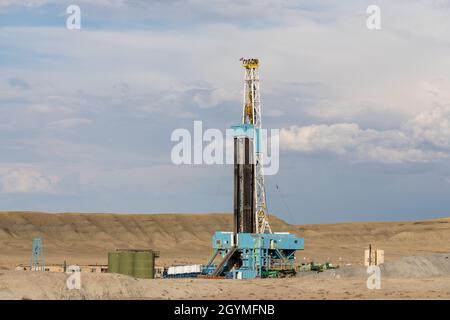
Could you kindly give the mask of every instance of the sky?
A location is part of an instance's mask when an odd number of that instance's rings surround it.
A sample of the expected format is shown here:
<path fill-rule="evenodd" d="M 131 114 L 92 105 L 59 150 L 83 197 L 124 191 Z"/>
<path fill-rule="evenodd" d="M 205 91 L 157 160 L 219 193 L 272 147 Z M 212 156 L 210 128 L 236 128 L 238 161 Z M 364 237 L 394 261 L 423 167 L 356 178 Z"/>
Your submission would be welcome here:
<path fill-rule="evenodd" d="M 265 177 L 269 213 L 296 224 L 431 219 L 450 215 L 450 0 L 292 1 L 240 0 L 180 1 L 100 0 L 96 1 L 0 0 L 0 210 L 25 210 L 59 212 L 181 213 L 231 212 L 233 178 L 231 165 L 174 165 L 171 160 L 171 133 L 178 128 L 193 130 L 194 120 L 203 121 L 203 127 L 224 130 L 240 122 L 243 88 L 243 72 L 239 57 L 260 58 L 261 98 L 264 127 L 280 129 L 280 168 L 278 174 Z M 81 8 L 81 30 L 66 29 L 67 8 L 72 3 Z M 369 30 L 366 25 L 368 5 L 380 6 L 381 30 Z"/>

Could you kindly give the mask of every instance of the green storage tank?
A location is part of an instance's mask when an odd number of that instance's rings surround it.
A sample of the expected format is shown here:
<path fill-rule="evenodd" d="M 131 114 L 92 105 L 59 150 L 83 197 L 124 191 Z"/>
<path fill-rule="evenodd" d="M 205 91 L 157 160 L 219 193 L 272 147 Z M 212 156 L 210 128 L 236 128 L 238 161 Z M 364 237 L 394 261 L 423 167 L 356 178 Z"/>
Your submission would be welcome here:
<path fill-rule="evenodd" d="M 119 269 L 120 253 L 116 251 L 117 252 L 109 252 L 108 255 L 108 272 L 111 273 L 119 273 Z"/>
<path fill-rule="evenodd" d="M 140 252 L 136 252 L 134 255 L 134 275 L 136 278 L 153 279 L 154 277 L 154 253 L 151 251 L 142 251 Z"/>
<path fill-rule="evenodd" d="M 126 275 L 133 276 L 134 270 L 134 257 L 135 253 L 130 251 L 122 251 L 124 252 L 120 252 L 119 265 L 119 273 L 122 274 Z"/>

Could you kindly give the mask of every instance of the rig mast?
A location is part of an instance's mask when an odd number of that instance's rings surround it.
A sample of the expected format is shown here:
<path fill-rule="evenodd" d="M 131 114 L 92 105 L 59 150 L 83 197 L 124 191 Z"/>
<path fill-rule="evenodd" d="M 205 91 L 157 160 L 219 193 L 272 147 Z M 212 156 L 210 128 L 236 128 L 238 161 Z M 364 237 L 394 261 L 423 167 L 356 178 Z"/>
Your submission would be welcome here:
<path fill-rule="evenodd" d="M 234 156 L 234 215 L 232 232 L 218 231 L 214 234 L 212 244 L 214 252 L 202 271 L 202 275 L 209 277 L 225 277 L 237 279 L 245 279 L 262 278 L 295 275 L 295 251 L 304 249 L 304 239 L 286 232 L 272 233 L 268 220 L 264 183 L 262 137 L 261 112 L 259 80 L 259 59 L 241 59 L 245 71 L 244 85 L 244 100 L 241 124 L 233 126 Z M 216 266 L 213 262 L 220 254 L 221 260 Z"/>
<path fill-rule="evenodd" d="M 240 59 L 245 70 L 244 85 L 243 109 L 242 114 L 242 124 L 249 124 L 254 126 L 253 148 L 254 170 L 254 185 L 255 213 L 255 233 L 272 233 L 268 220 L 268 213 L 266 199 L 264 178 L 263 159 L 264 156 L 261 147 L 262 138 L 261 133 L 262 124 L 261 115 L 260 87 L 259 76 L 259 59 Z"/>

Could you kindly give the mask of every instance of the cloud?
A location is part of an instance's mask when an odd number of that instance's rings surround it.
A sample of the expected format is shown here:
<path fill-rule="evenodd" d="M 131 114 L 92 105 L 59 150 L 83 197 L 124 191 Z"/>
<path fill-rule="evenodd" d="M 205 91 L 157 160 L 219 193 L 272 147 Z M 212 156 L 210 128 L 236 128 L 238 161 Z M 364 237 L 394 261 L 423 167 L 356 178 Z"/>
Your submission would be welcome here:
<path fill-rule="evenodd" d="M 214 23 L 201 18 L 186 28 L 172 29 L 143 28 L 139 31 L 116 28 L 86 28 L 84 33 L 71 33 L 61 27 L 49 28 L 36 27 L 18 28 L 3 28 L 0 41 L 6 43 L 5 51 L 16 50 L 23 54 L 13 56 L 14 63 L 24 63 L 30 59 L 25 53 L 33 57 L 36 65 L 46 69 L 46 81 L 35 89 L 34 100 L 54 94 L 73 97 L 78 88 L 84 97 L 117 99 L 119 91 L 111 89 L 120 81 L 129 87 L 129 96 L 146 99 L 140 108 L 152 112 L 158 107 L 168 113 L 180 105 L 177 100 L 172 104 L 171 98 L 189 90 L 198 90 L 192 99 L 200 108 L 207 108 L 223 101 L 229 101 L 232 94 L 240 102 L 241 96 L 235 94 L 242 86 L 235 80 L 242 76 L 235 59 L 244 55 L 257 55 L 261 57 L 262 99 L 271 98 L 272 106 L 263 105 L 265 114 L 293 121 L 303 116 L 332 119 L 336 122 L 361 122 L 377 113 L 377 126 L 387 118 L 401 121 L 431 105 L 433 98 L 423 85 L 429 78 L 446 74 L 450 71 L 447 62 L 448 52 L 441 42 L 447 42 L 450 23 L 441 10 L 420 1 L 405 6 L 409 14 L 403 14 L 403 8 L 390 2 L 382 2 L 384 29 L 378 33 L 369 32 L 365 26 L 365 10 L 364 6 L 331 5 L 320 0 L 316 6 L 301 1 L 296 7 L 286 2 L 279 3 L 248 1 L 238 2 L 218 1 L 201 9 L 199 1 L 190 1 L 194 8 L 190 12 L 195 15 L 221 11 L 228 20 Z M 237 17 L 253 6 L 266 12 L 277 11 L 290 18 L 288 24 L 269 24 L 263 28 L 244 28 L 229 17 Z M 135 8 L 157 6 L 175 15 L 184 2 L 111 1 Z M 310 96 L 305 99 L 304 91 L 294 86 L 289 90 L 281 88 L 286 83 L 320 83 L 324 86 L 307 89 Z M 39 83 L 41 74 L 30 69 L 27 75 L 31 84 Z M 410 28 L 411 15 L 421 22 L 421 28 Z M 322 14 L 320 8 L 333 18 L 325 23 L 319 19 Z M 440 42 L 435 42 L 435 30 L 438 26 L 441 31 Z M 132 17 L 129 11 L 123 11 L 122 20 Z M 206 86 L 192 86 L 195 81 L 204 81 Z M 165 26 L 171 18 L 161 16 Z M 202 92 L 203 88 L 212 88 L 210 92 Z M 19 74 L 8 70 L 12 77 Z M 109 4 L 108 0 L 94 3 Z M 267 46 L 267 39 L 271 39 L 271 46 Z M 150 17 L 155 11 L 147 10 Z M 83 70 L 89 70 L 89 78 Z M 181 114 L 179 109 L 172 114 Z M 168 10 L 174 6 L 178 10 Z"/>
<path fill-rule="evenodd" d="M 228 92 L 222 89 L 199 89 L 195 90 L 189 90 L 188 93 L 192 95 L 192 101 L 200 107 L 198 108 L 208 108 L 215 107 L 220 104 L 228 102 L 235 101 L 239 93 L 234 93 Z"/>
<path fill-rule="evenodd" d="M 149 209 L 148 190 L 156 189 L 151 208 L 166 208 L 174 202 L 160 200 L 163 194 L 170 194 L 171 185 L 192 183 L 192 176 L 185 176 L 180 184 L 178 177 L 190 168 L 178 167 L 175 172 L 170 165 L 170 132 L 177 127 L 191 128 L 193 119 L 202 119 L 208 127 L 226 128 L 240 121 L 242 103 L 243 71 L 238 62 L 239 57 L 259 57 L 261 61 L 261 93 L 264 127 L 287 128 L 281 132 L 285 155 L 296 168 L 285 168 L 286 177 L 296 178 L 289 187 L 295 191 L 303 183 L 309 186 L 316 181 L 333 189 L 337 185 L 327 179 L 347 167 L 359 179 L 364 174 L 368 180 L 380 178 L 372 167 L 390 169 L 390 179 L 405 166 L 352 165 L 356 162 L 399 163 L 433 163 L 426 166 L 435 177 L 450 176 L 445 164 L 449 153 L 448 112 L 444 107 L 449 100 L 449 65 L 450 23 L 448 7 L 424 0 L 378 1 L 382 11 L 382 31 L 370 32 L 366 27 L 366 4 L 352 0 L 347 2 L 246 0 L 242 1 L 212 0 L 206 6 L 204 0 L 160 1 L 123 0 L 77 1 L 82 10 L 82 32 L 70 32 L 65 27 L 65 7 L 73 1 L 41 0 L 0 0 L 0 11 L 2 52 L 0 62 L 0 162 L 18 164 L 1 172 L 0 186 L 10 190 L 67 190 L 66 176 L 80 177 L 72 185 L 73 194 L 89 194 L 91 199 L 84 201 L 75 200 L 73 208 L 103 208 L 102 198 L 112 197 L 120 208 L 130 208 L 140 201 L 142 208 Z M 195 210 L 202 201 L 193 201 L 222 183 L 212 173 L 196 193 L 186 189 L 186 203 L 178 201 L 187 210 Z M 320 168 L 320 157 L 299 157 L 298 152 L 343 158 L 336 167 Z M 429 177 L 420 180 L 425 188 L 438 185 Z M 20 169 L 25 161 L 35 163 L 38 168 Z M 40 197 L 30 197 L 30 205 L 43 203 Z M 52 205 L 67 210 L 66 199 Z M 323 212 L 336 212 L 336 207 L 329 203 Z M 164 192 L 159 193 L 155 186 L 164 185 Z M 17 209 L 18 203 L 11 200 L 10 208 Z M 124 186 L 131 196 L 123 199 Z M 345 182 L 340 181 L 337 189 L 344 190 Z M 360 195 L 359 191 L 354 193 L 356 206 Z M 310 212 L 314 207 L 301 207 L 302 211 Z M 50 179 L 54 171 L 60 182 Z M 345 211 L 354 201 L 346 201 Z M 291 203 L 298 203 L 297 193 Z M 405 206 L 416 204 L 408 200 Z M 223 209 L 230 203 L 227 198 Z"/>
<path fill-rule="evenodd" d="M 430 111 L 424 111 L 397 129 L 386 130 L 362 129 L 355 123 L 337 123 L 329 125 L 322 124 L 318 125 L 315 124 L 301 127 L 295 126 L 280 131 L 281 146 L 283 150 L 311 153 L 329 152 L 347 156 L 355 161 L 389 163 L 424 162 L 431 162 L 450 158 L 450 107 L 437 107 Z"/>
<path fill-rule="evenodd" d="M 12 6 L 32 8 L 37 7 L 54 4 L 60 4 L 62 3 L 67 5 L 74 1 L 64 0 L 66 1 L 56 0 L 0 0 L 0 7 L 7 7 Z M 125 0 L 80 0 L 76 3 L 81 3 L 95 5 L 103 6 L 122 5 L 129 1 Z"/>
<path fill-rule="evenodd" d="M 46 126 L 50 129 L 65 129 L 72 128 L 92 123 L 92 120 L 88 119 L 78 118 L 73 118 L 71 119 L 65 119 L 51 122 Z"/>
<path fill-rule="evenodd" d="M 429 110 L 420 113 L 415 117 L 407 122 L 404 127 L 414 140 L 418 142 L 418 143 L 429 144 L 437 148 L 448 150 L 450 149 L 450 105 L 446 106 L 442 106 Z"/>
<path fill-rule="evenodd" d="M 49 176 L 36 169 L 30 168 L 15 168 L 7 170 L 0 174 L 0 190 L 4 193 L 54 193 L 60 180 L 58 176 L 51 175 Z"/>
<path fill-rule="evenodd" d="M 50 3 L 48 0 L 0 0 L 0 7 L 16 6 L 31 7 L 35 7 L 44 5 Z"/>
<path fill-rule="evenodd" d="M 29 89 L 29 86 L 27 82 L 21 79 L 17 78 L 10 78 L 8 81 L 9 85 L 12 87 L 16 87 L 24 90 Z"/>

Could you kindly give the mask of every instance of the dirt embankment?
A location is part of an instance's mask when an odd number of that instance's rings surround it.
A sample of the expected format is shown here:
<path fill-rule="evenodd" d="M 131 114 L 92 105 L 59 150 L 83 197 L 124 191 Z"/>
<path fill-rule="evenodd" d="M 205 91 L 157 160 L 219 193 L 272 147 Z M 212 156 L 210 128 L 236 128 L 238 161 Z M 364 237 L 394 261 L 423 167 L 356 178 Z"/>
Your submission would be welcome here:
<path fill-rule="evenodd" d="M 81 274 L 81 290 L 70 290 L 65 286 L 68 275 L 61 273 L 10 271 L 0 272 L 0 299 L 129 299 L 220 299 L 224 300 L 245 299 L 450 299 L 450 277 L 420 278 L 382 278 L 381 285 L 381 290 L 369 290 L 366 285 L 366 278 L 357 277 L 339 278 L 312 277 L 280 279 L 230 280 L 184 279 L 157 279 L 153 280 L 139 279 L 117 274 Z"/>
<path fill-rule="evenodd" d="M 46 263 L 61 263 L 64 259 L 71 263 L 106 263 L 108 251 L 118 248 L 150 248 L 161 252 L 160 264 L 185 263 L 204 263 L 211 253 L 211 238 L 214 232 L 219 230 L 226 231 L 232 230 L 232 216 L 228 214 L 160 214 L 156 215 L 106 214 L 80 214 L 76 213 L 54 214 L 27 212 L 0 212 L 0 267 L 11 268 L 17 264 L 29 262 L 33 237 L 41 237 L 44 244 Z M 450 218 L 426 221 L 406 222 L 350 223 L 312 225 L 291 225 L 271 215 L 270 221 L 273 231 L 289 231 L 305 238 L 305 250 L 297 254 L 299 261 L 323 261 L 327 260 L 344 265 L 348 263 L 362 264 L 363 250 L 371 243 L 375 247 L 385 250 L 386 261 L 392 261 L 407 256 L 450 252 Z"/>

